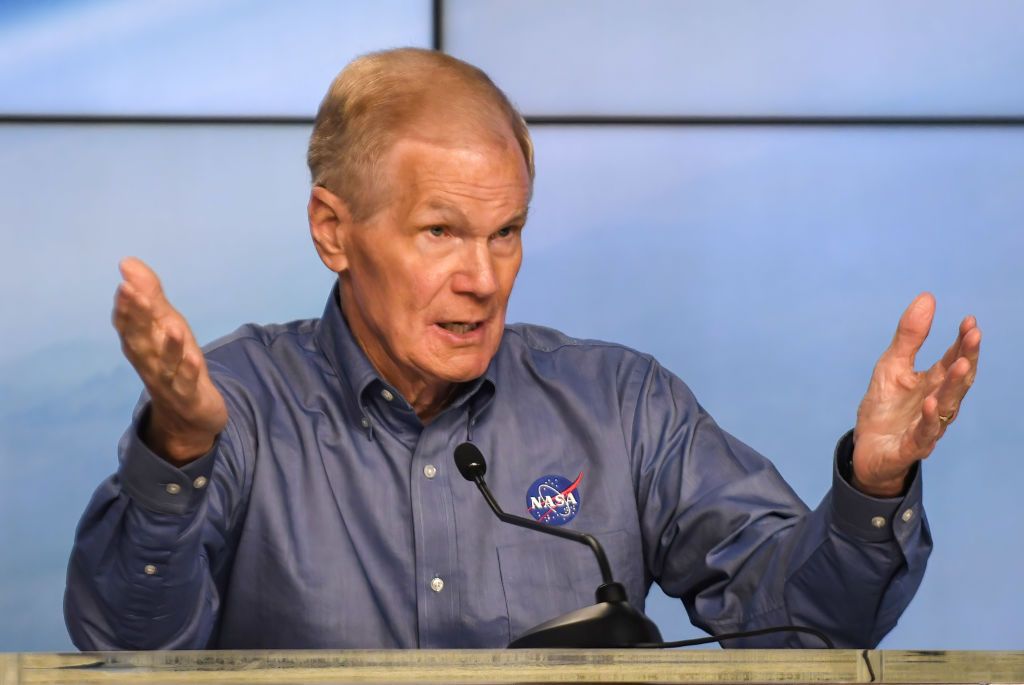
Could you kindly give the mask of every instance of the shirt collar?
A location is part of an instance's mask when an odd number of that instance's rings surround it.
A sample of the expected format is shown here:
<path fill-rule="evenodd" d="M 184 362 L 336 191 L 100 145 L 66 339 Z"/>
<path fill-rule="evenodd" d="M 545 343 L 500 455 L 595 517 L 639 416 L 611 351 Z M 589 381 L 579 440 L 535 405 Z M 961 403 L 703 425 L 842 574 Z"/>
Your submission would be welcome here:
<path fill-rule="evenodd" d="M 340 302 L 339 284 L 335 282 L 315 333 L 315 338 L 320 349 L 336 373 L 348 387 L 351 392 L 351 397 L 356 398 L 356 409 L 361 417 L 365 417 L 364 394 L 372 386 L 378 385 L 386 388 L 398 395 L 397 391 L 382 379 L 355 338 L 343 314 Z M 471 414 L 476 415 L 489 403 L 494 393 L 497 355 L 491 361 L 483 376 L 465 384 L 447 408 L 445 412 L 467 405 Z"/>
<path fill-rule="evenodd" d="M 348 384 L 353 397 L 360 397 L 369 385 L 381 378 L 353 336 L 341 309 L 338 283 L 336 282 L 326 303 L 323 315 L 318 324 L 315 337 L 321 350 L 339 377 Z"/>

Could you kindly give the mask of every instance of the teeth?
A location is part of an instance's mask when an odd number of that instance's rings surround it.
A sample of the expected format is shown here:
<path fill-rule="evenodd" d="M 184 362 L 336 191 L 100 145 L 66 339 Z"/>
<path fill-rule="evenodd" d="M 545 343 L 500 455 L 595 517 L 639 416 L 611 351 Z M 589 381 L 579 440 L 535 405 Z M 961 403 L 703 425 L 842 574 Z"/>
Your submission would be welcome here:
<path fill-rule="evenodd" d="M 456 333 L 463 334 L 474 330 L 478 327 L 479 323 L 448 322 L 450 323 L 444 323 L 438 324 L 447 330 Z"/>

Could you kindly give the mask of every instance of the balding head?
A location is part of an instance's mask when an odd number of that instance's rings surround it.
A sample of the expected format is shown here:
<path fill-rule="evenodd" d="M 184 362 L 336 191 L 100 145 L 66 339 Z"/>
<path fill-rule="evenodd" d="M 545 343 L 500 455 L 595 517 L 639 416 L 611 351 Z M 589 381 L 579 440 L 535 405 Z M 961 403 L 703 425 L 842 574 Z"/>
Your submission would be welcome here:
<path fill-rule="evenodd" d="M 308 160 L 313 186 L 322 186 L 343 199 L 356 220 L 370 216 L 382 205 L 388 181 L 381 173 L 381 161 L 397 139 L 403 136 L 437 139 L 448 144 L 469 145 L 481 140 L 500 144 L 511 139 L 517 143 L 524 156 L 531 183 L 534 176 L 533 147 L 525 122 L 500 89 L 479 69 L 443 53 L 411 48 L 405 48 L 368 54 L 353 61 L 337 76 L 320 106 L 309 143 Z"/>

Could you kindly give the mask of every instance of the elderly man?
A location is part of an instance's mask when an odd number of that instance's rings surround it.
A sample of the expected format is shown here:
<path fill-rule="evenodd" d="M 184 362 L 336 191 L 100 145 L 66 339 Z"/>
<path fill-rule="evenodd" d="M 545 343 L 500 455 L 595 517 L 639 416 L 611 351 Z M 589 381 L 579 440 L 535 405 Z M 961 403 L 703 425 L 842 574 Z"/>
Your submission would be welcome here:
<path fill-rule="evenodd" d="M 851 433 L 839 441 L 833 487 L 816 510 L 808 511 L 767 460 L 719 428 L 681 381 L 648 356 L 614 344 L 577 340 L 547 328 L 505 325 L 506 306 L 521 260 L 521 241 L 533 180 L 532 144 L 522 119 L 484 73 L 447 55 L 400 49 L 359 58 L 340 73 L 320 107 L 308 152 L 313 181 L 307 216 L 317 253 L 338 279 L 321 319 L 243 328 L 200 351 L 184 318 L 167 301 L 155 274 L 138 260 L 125 259 L 113 317 L 126 355 L 148 390 L 120 446 L 120 470 L 98 489 L 80 524 L 69 568 L 65 613 L 74 643 L 84 649 L 217 648 L 498 647 L 540 622 L 589 603 L 600 576 L 583 548 L 499 523 L 451 464 L 455 445 L 472 439 L 490 459 L 489 484 L 508 509 L 523 506 L 538 520 L 597 534 L 632 602 L 641 607 L 652 581 L 682 600 L 694 623 L 713 633 L 791 623 L 825 630 L 841 646 L 874 646 L 894 624 L 921 580 L 930 547 L 918 467 L 952 420 L 975 374 L 981 333 L 969 316 L 946 355 L 925 373 L 914 372 L 914 357 L 929 331 L 935 301 L 923 294 L 903 314 L 891 346 L 879 360 Z M 817 645 L 812 637 L 791 634 L 763 637 L 746 645 Z"/>

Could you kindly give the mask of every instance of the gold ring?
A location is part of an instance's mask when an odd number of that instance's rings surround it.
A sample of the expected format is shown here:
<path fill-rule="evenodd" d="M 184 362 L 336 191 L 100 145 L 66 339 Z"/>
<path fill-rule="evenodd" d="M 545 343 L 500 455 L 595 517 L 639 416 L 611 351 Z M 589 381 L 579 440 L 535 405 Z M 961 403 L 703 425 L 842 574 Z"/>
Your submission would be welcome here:
<path fill-rule="evenodd" d="M 938 418 L 939 422 L 944 425 L 948 425 L 952 420 L 954 416 L 955 412 L 948 415 L 939 415 Z"/>

